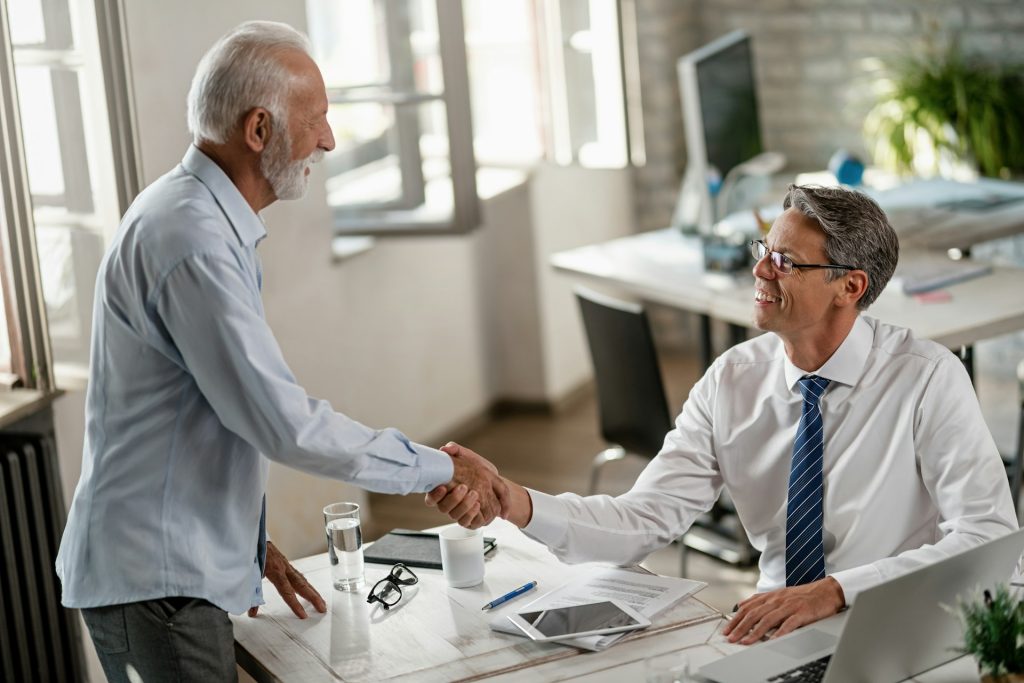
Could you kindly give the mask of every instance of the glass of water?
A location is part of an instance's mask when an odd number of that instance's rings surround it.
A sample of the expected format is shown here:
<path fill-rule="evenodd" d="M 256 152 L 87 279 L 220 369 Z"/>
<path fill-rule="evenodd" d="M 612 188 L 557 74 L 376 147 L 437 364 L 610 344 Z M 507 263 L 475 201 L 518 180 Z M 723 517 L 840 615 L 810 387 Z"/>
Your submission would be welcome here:
<path fill-rule="evenodd" d="M 359 513 L 359 505 L 355 503 L 342 502 L 329 505 L 324 508 L 325 526 L 328 552 L 332 569 L 333 588 L 343 591 L 355 591 L 362 587 L 363 583 L 364 564 Z"/>
<path fill-rule="evenodd" d="M 697 678 L 695 671 L 686 655 L 680 652 L 673 652 L 645 659 L 645 677 L 646 683 L 695 683 L 701 679 Z"/>

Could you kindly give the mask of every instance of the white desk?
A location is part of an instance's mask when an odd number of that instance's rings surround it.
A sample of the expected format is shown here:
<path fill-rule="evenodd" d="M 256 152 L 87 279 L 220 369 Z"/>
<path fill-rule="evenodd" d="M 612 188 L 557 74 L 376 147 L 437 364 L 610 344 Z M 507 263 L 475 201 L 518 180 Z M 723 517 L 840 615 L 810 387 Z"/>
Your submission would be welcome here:
<path fill-rule="evenodd" d="M 369 607 L 364 600 L 373 582 L 387 574 L 388 566 L 367 564 L 367 586 L 356 594 L 333 591 L 326 554 L 305 558 L 294 563 L 329 602 L 328 614 L 313 613 L 307 620 L 297 620 L 269 583 L 264 583 L 265 604 L 258 617 L 232 616 L 239 664 L 258 681 L 411 681 L 422 682 L 488 679 L 501 682 L 573 680 L 620 682 L 642 680 L 645 658 L 683 649 L 698 667 L 743 647 L 730 644 L 719 634 L 725 618 L 695 597 L 683 601 L 655 619 L 652 627 L 597 653 L 583 652 L 566 646 L 537 643 L 519 637 L 491 632 L 487 624 L 494 615 L 479 609 L 488 599 L 530 579 L 539 580 L 538 591 L 550 590 L 595 565 L 562 565 L 542 546 L 530 540 L 505 521 L 498 521 L 485 530 L 498 538 L 498 550 L 488 561 L 484 585 L 468 589 L 448 589 L 439 570 L 415 569 L 420 581 L 391 612 Z M 941 683 L 971 679 L 973 663 L 961 659 L 917 680 Z M 498 609 L 510 612 L 529 601 L 525 598 Z"/>
<path fill-rule="evenodd" d="M 670 228 L 630 236 L 553 254 L 551 261 L 556 270 L 647 300 L 719 319 L 734 325 L 751 327 L 753 312 L 753 276 L 747 271 L 734 276 L 704 271 L 699 239 Z M 994 266 L 992 273 L 945 288 L 952 297 L 949 302 L 926 303 L 888 287 L 866 313 L 886 322 L 910 328 L 920 337 L 931 339 L 948 347 L 954 348 L 1024 328 L 1024 269 Z M 914 258 L 914 250 L 904 249 L 900 260 Z"/>

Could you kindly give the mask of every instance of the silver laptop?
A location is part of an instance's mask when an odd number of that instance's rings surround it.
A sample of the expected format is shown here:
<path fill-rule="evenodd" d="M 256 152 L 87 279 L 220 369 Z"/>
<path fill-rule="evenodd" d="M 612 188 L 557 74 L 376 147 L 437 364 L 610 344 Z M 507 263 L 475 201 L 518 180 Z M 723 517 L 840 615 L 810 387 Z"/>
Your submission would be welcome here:
<path fill-rule="evenodd" d="M 757 644 L 703 667 L 699 674 L 716 683 L 747 683 L 770 680 L 780 683 L 790 677 L 779 675 L 802 667 L 824 671 L 823 679 L 812 675 L 798 680 L 822 680 L 826 683 L 865 681 L 880 683 L 900 681 L 956 658 L 963 642 L 960 621 L 942 606 L 955 606 L 957 598 L 980 586 L 989 587 L 1009 579 L 1024 551 L 1024 529 L 1009 534 L 866 590 L 859 594 L 850 609 L 828 619 L 809 625 L 778 639 Z"/>

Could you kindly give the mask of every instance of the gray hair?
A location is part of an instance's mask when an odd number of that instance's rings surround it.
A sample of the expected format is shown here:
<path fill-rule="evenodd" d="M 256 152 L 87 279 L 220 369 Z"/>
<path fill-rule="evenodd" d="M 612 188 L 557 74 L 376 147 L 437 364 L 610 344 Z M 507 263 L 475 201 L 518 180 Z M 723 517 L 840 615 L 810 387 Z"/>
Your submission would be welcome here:
<path fill-rule="evenodd" d="M 238 26 L 219 39 L 204 56 L 197 67 L 187 98 L 188 127 L 196 144 L 206 141 L 216 144 L 223 144 L 232 133 L 242 117 L 256 107 L 266 108 L 271 114 L 273 128 L 287 121 L 287 105 L 293 76 L 277 57 L 282 51 L 295 50 L 310 54 L 310 45 L 307 37 L 286 24 L 266 21 L 249 21 Z"/>
<path fill-rule="evenodd" d="M 897 237 L 885 214 L 875 201 L 863 193 L 846 188 L 790 185 L 783 203 L 783 209 L 795 208 L 805 216 L 815 221 L 825 234 L 825 251 L 830 263 L 849 265 L 866 272 L 868 276 L 868 288 L 857 304 L 858 310 L 865 310 L 876 300 L 894 273 L 898 259 L 899 246 Z M 849 272 L 842 269 L 831 269 L 827 271 L 827 281 L 831 281 Z"/>

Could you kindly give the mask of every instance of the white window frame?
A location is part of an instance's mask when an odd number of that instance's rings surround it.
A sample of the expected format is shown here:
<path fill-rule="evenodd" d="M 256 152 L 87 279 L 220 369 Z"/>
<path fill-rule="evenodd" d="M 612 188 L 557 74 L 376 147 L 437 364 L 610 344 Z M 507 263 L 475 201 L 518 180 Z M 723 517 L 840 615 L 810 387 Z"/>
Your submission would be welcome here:
<path fill-rule="evenodd" d="M 35 234 L 16 85 L 13 50 L 7 11 L 7 0 L 0 0 L 0 121 L 0 189 L 2 216 L 4 299 L 11 353 L 11 371 L 20 378 L 23 387 L 47 393 L 54 391 L 53 364 L 35 242 Z"/>
<path fill-rule="evenodd" d="M 434 0 L 438 26 L 439 51 L 444 89 L 439 93 L 414 92 L 412 82 L 409 30 L 402 12 L 395 11 L 395 4 L 384 0 L 383 5 L 386 37 L 392 72 L 390 82 L 328 89 L 328 99 L 331 104 L 378 103 L 394 107 L 402 196 L 394 201 L 333 208 L 333 230 L 337 237 L 369 235 L 376 236 L 445 235 L 466 233 L 477 227 L 481 219 L 476 184 L 476 165 L 472 145 L 473 141 L 461 2 L 450 0 Z M 423 205 L 426 185 L 419 146 L 420 138 L 416 107 L 434 101 L 444 102 L 445 108 L 452 190 L 452 213 L 447 220 L 424 220 L 416 216 L 415 208 Z"/>

